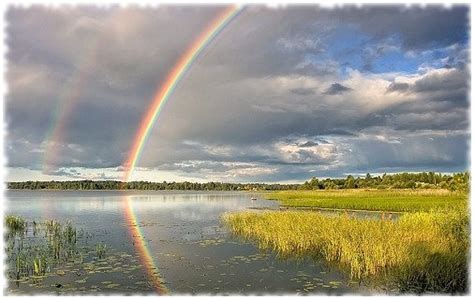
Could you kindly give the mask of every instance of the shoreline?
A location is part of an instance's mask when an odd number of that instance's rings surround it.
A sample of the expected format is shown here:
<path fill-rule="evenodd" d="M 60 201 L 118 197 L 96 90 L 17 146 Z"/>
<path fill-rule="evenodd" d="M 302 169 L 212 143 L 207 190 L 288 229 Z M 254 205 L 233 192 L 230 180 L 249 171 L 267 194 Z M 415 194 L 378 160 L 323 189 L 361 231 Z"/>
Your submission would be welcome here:
<path fill-rule="evenodd" d="M 404 214 L 409 212 L 381 210 L 355 209 L 332 208 L 319 207 L 305 206 L 297 206 L 279 205 L 278 209 L 262 208 L 251 208 L 257 210 L 280 211 L 299 211 L 297 210 L 306 211 L 316 211 L 339 212 L 363 212 L 375 213 L 398 214 Z"/>
<path fill-rule="evenodd" d="M 45 191 L 50 192 L 52 191 L 57 192 L 79 192 L 77 191 L 84 192 L 135 192 L 139 191 L 148 192 L 173 192 L 177 191 L 182 192 L 218 192 L 249 193 L 253 193 L 266 192 L 264 191 L 258 191 L 236 190 L 182 190 L 178 189 L 174 190 L 154 190 L 132 189 L 5 189 L 5 191 L 12 191 L 16 192 L 20 191 L 43 192 Z"/>

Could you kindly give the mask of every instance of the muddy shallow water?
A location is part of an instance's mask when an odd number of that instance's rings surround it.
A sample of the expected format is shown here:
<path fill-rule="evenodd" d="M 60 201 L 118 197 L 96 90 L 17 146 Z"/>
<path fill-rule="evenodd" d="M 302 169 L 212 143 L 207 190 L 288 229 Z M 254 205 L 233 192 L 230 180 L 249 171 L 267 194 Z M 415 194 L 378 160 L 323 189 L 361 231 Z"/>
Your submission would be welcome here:
<path fill-rule="evenodd" d="M 120 293 L 125 294 L 158 292 L 142 259 L 145 254 L 153 260 L 155 274 L 160 277 L 159 288 L 170 294 L 304 294 L 308 293 L 337 294 L 367 294 L 368 290 L 349 280 L 343 273 L 320 262 L 309 260 L 281 260 L 272 253 L 261 251 L 252 244 L 234 237 L 221 225 L 220 216 L 226 212 L 260 208 L 276 208 L 279 202 L 263 200 L 252 201 L 250 193 L 216 192 L 129 192 L 107 191 L 100 192 L 58 191 L 7 191 L 7 213 L 21 216 L 30 221 L 52 219 L 63 221 L 69 220 L 79 229 L 87 233 L 87 244 L 105 243 L 107 247 L 105 258 L 98 260 L 91 251 L 85 253 L 82 260 L 68 263 L 50 271 L 47 277 L 37 281 L 28 280 L 17 282 L 9 281 L 7 294 L 40 293 L 67 294 L 87 294 Z M 131 218 L 136 220 L 136 226 L 131 222 Z"/>

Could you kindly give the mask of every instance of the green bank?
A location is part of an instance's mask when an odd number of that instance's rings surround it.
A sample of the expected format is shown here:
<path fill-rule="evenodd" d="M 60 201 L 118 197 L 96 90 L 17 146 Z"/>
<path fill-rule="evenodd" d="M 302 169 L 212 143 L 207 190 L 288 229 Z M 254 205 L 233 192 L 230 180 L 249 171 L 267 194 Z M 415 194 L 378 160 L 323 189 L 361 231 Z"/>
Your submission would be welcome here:
<path fill-rule="evenodd" d="M 454 192 L 440 189 L 428 190 L 401 190 L 393 189 L 383 190 L 369 189 L 367 190 L 355 189 L 349 190 L 329 190 L 307 191 L 286 191 L 266 193 L 265 198 L 270 199 L 279 200 L 283 206 L 300 207 L 313 207 L 339 209 L 351 209 L 360 210 L 383 211 L 411 212 L 416 211 L 429 211 L 435 209 L 467 209 L 469 192 L 461 191 Z"/>

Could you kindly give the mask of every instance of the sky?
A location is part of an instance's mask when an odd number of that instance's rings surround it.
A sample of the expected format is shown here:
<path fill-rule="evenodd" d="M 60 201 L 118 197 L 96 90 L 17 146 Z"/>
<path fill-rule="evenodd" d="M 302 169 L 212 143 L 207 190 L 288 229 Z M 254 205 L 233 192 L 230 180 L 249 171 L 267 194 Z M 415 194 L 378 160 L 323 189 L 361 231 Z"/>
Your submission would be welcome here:
<path fill-rule="evenodd" d="M 352 174 L 432 171 L 441 172 L 457 172 L 469 169 L 469 8 L 465 6 L 428 6 L 424 7 L 376 6 L 325 8 L 314 6 L 292 6 L 276 9 L 259 6 L 247 6 L 204 50 L 178 85 L 153 127 L 131 179 L 152 181 L 301 182 L 312 177 L 342 177 Z M 6 13 L 7 70 L 5 75 L 8 88 L 4 109 L 7 132 L 4 143 L 7 160 L 7 181 L 37 180 L 120 179 L 137 130 L 153 99 L 154 94 L 179 58 L 206 27 L 226 7 L 222 6 L 161 6 L 157 8 L 80 6 L 52 7 L 33 6 L 28 8 L 11 6 Z"/>

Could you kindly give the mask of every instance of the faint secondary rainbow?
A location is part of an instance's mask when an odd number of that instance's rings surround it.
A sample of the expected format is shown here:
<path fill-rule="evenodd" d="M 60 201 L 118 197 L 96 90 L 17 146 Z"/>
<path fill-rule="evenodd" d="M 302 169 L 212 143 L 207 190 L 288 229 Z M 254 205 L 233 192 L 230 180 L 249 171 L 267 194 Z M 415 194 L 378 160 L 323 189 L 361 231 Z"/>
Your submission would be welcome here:
<path fill-rule="evenodd" d="M 168 75 L 162 85 L 157 90 L 153 99 L 152 103 L 148 109 L 146 115 L 142 120 L 135 136 L 132 147 L 127 160 L 124 165 L 125 169 L 123 179 L 123 181 L 129 181 L 135 168 L 143 149 L 143 147 L 157 118 L 179 82 L 190 68 L 199 55 L 203 50 L 226 26 L 234 18 L 242 11 L 242 8 L 235 6 L 230 6 L 217 16 L 198 37 L 180 58 Z"/>
<path fill-rule="evenodd" d="M 44 139 L 44 151 L 42 163 L 42 167 L 43 173 L 48 174 L 56 167 L 57 161 L 61 156 L 60 152 L 64 141 L 64 132 L 76 104 L 85 89 L 84 86 L 91 73 L 91 69 L 97 62 L 97 52 L 99 45 L 99 40 L 97 39 L 92 42 L 79 62 L 77 67 L 70 78 L 63 87 L 58 97 L 59 101 L 55 108 L 52 121 Z"/>
<path fill-rule="evenodd" d="M 170 292 L 164 284 L 158 269 L 151 254 L 150 253 L 148 248 L 146 245 L 144 235 L 140 228 L 133 206 L 133 202 L 130 196 L 125 196 L 124 203 L 125 217 L 130 228 L 129 232 L 130 236 L 133 240 L 140 258 L 141 263 L 145 268 L 148 278 L 151 280 L 152 286 L 157 292 L 158 294 L 163 295 Z"/>

